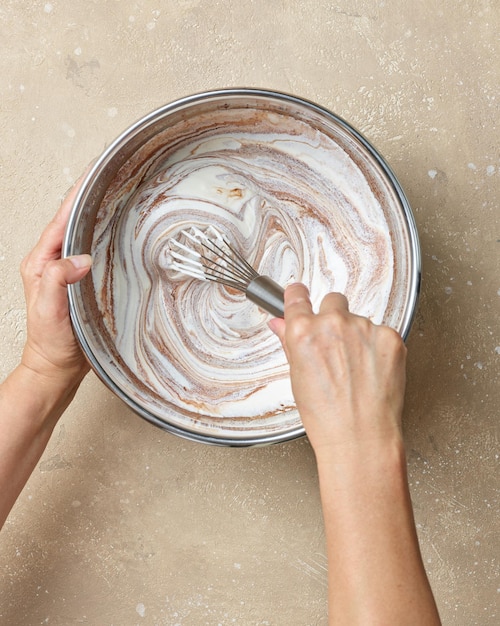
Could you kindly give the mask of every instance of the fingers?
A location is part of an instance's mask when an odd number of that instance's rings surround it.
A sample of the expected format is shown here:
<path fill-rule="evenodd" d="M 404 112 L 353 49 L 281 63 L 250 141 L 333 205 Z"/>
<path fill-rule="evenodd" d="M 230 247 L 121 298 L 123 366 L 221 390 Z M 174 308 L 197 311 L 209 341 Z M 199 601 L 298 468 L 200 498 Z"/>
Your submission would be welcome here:
<path fill-rule="evenodd" d="M 279 318 L 273 317 L 268 322 L 268 326 L 274 334 L 278 336 L 282 344 L 284 343 L 285 327 L 285 323 L 283 318 Z"/>
<path fill-rule="evenodd" d="M 308 288 L 304 285 L 300 283 L 295 283 L 290 285 L 285 289 L 284 300 L 284 304 L 285 320 L 288 321 L 296 317 L 303 315 L 311 315 L 313 311 Z"/>
<path fill-rule="evenodd" d="M 333 292 L 326 295 L 320 304 L 319 313 L 329 313 L 337 311 L 349 312 L 349 308 L 347 299 L 344 295 L 340 293 Z"/>
<path fill-rule="evenodd" d="M 300 283 L 295 283 L 290 285 L 285 289 L 284 298 L 284 319 L 280 318 L 275 318 L 269 322 L 269 326 L 274 333 L 278 336 L 288 357 L 286 342 L 285 338 L 286 330 L 286 326 L 292 325 L 294 321 L 302 317 L 312 315 L 312 305 L 310 300 L 309 291 L 306 286 Z"/>
<path fill-rule="evenodd" d="M 300 283 L 295 283 L 290 285 L 285 289 L 284 298 L 284 313 L 285 319 L 279 318 L 274 318 L 268 321 L 268 325 L 272 332 L 279 338 L 288 360 L 289 356 L 286 340 L 286 326 L 293 325 L 294 321 L 302 317 L 312 315 L 313 312 L 308 290 L 306 286 Z"/>
<path fill-rule="evenodd" d="M 296 316 L 313 314 L 313 310 L 308 288 L 304 285 L 300 283 L 295 283 L 286 287 L 285 294 L 285 319 L 289 320 Z M 320 305 L 319 313 L 327 313 L 337 311 L 349 312 L 349 308 L 347 299 L 342 293 L 331 292 L 324 297 Z"/>
<path fill-rule="evenodd" d="M 37 303 L 38 310 L 42 312 L 49 319 L 53 319 L 59 321 L 65 319 L 68 314 L 67 286 L 81 280 L 88 272 L 91 266 L 91 259 L 90 255 L 80 255 L 63 259 L 50 261 L 46 266 L 41 277 Z"/>
<path fill-rule="evenodd" d="M 285 332 L 286 324 L 294 323 L 294 320 L 304 316 L 308 317 L 314 315 L 308 288 L 301 283 L 295 283 L 288 286 L 285 291 L 284 297 L 285 305 L 284 309 L 285 313 L 285 319 L 274 318 L 267 323 L 269 327 L 279 338 L 282 344 L 285 345 Z M 332 313 L 336 311 L 348 313 L 349 310 L 347 298 L 342 294 L 333 292 L 326 295 L 322 301 L 320 306 L 319 313 L 322 314 Z"/>
<path fill-rule="evenodd" d="M 268 322 L 269 329 L 279 338 L 288 360 L 290 362 L 290 352 L 305 339 L 310 336 L 313 331 L 317 332 L 320 321 L 332 320 L 332 314 L 339 321 L 345 314 L 350 315 L 347 298 L 343 294 L 333 292 L 326 295 L 321 302 L 318 314 L 314 314 L 308 288 L 300 283 L 295 283 L 288 286 L 285 290 L 284 298 L 285 302 L 284 311 L 284 319 L 274 318 Z M 340 313 L 340 317 L 334 315 Z M 324 324 L 321 328 L 325 328 Z"/>

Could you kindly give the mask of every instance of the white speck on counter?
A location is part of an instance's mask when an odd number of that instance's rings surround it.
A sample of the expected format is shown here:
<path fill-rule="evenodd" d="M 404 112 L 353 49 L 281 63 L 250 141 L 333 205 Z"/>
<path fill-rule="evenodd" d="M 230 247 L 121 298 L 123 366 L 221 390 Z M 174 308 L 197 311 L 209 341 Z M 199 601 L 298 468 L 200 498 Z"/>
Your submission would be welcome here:
<path fill-rule="evenodd" d="M 500 355 L 500 346 L 497 346 L 495 349 L 495 353 Z"/>
<path fill-rule="evenodd" d="M 48 14 L 50 14 L 53 10 L 53 5 L 50 3 L 46 3 L 44 6 L 44 12 Z"/>
<path fill-rule="evenodd" d="M 139 617 L 144 617 L 145 615 L 145 605 L 142 603 L 138 603 L 136 607 L 136 612 L 141 616 Z"/>
<path fill-rule="evenodd" d="M 437 170 L 433 169 L 432 169 L 428 171 L 428 176 L 432 179 L 434 179 L 437 175 Z"/>
<path fill-rule="evenodd" d="M 110 118 L 112 118 L 116 117 L 118 113 L 118 109 L 115 107 L 111 107 L 107 109 L 107 113 Z"/>
<path fill-rule="evenodd" d="M 494 165 L 490 165 L 486 167 L 486 173 L 488 176 L 492 176 L 495 172 L 495 167 Z"/>
<path fill-rule="evenodd" d="M 422 100 L 422 102 L 427 103 L 427 109 L 430 110 L 431 110 L 434 103 L 434 98 L 432 97 L 424 97 Z"/>
<path fill-rule="evenodd" d="M 66 135 L 71 138 L 74 138 L 76 134 L 75 130 L 68 124 L 64 122 L 62 125 L 62 128 Z"/>
<path fill-rule="evenodd" d="M 74 51 L 74 53 L 76 56 L 80 56 L 82 54 L 82 50 L 81 47 L 77 47 Z"/>
<path fill-rule="evenodd" d="M 467 167 L 472 170 L 476 170 L 477 168 L 475 164 L 471 162 L 469 163 L 468 163 Z"/>

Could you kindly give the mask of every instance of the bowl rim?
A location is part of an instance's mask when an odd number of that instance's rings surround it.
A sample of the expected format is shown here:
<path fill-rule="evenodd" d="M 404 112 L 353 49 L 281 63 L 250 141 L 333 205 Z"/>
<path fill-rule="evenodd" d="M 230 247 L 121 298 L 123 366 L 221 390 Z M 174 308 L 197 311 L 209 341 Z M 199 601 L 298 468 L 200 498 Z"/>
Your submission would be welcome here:
<path fill-rule="evenodd" d="M 182 97 L 151 111 L 138 119 L 118 135 L 94 162 L 84 177 L 72 206 L 62 245 L 62 258 L 72 256 L 79 217 L 85 202 L 101 171 L 122 149 L 132 139 L 163 118 L 174 112 L 208 99 L 235 99 L 241 97 L 279 101 L 304 107 L 334 122 L 357 141 L 377 163 L 399 200 L 402 208 L 402 218 L 407 231 L 409 246 L 408 300 L 401 323 L 401 337 L 406 342 L 416 314 L 421 286 L 422 265 L 420 243 L 416 222 L 407 197 L 398 179 L 386 160 L 361 132 L 340 116 L 328 109 L 308 99 L 280 91 L 268 89 L 239 87 L 209 90 Z M 139 416 L 162 429 L 186 439 L 216 445 L 239 447 L 260 446 L 289 441 L 306 435 L 303 425 L 268 435 L 224 436 L 202 434 L 165 421 L 143 407 L 121 389 L 105 370 L 86 338 L 78 311 L 76 291 L 78 285 L 68 285 L 68 295 L 70 316 L 74 332 L 91 367 L 105 385 Z"/>

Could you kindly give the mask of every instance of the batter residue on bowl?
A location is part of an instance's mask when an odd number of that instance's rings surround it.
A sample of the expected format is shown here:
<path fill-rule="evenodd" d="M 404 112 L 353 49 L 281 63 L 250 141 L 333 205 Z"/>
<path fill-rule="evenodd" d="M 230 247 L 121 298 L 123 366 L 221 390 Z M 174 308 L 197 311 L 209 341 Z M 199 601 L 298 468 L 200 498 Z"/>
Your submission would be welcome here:
<path fill-rule="evenodd" d="M 197 419 L 197 415 L 235 421 L 235 426 L 257 420 L 265 428 L 273 428 L 282 412 L 290 411 L 290 420 L 299 424 L 289 383 L 287 363 L 278 341 L 266 326 L 267 315 L 239 293 L 220 285 L 188 279 L 168 269 L 169 240 L 191 224 L 203 229 L 211 223 L 224 234 L 260 274 L 267 274 L 284 286 L 295 280 L 308 284 L 315 307 L 328 291 L 340 291 L 348 297 L 351 310 L 381 323 L 384 319 L 393 280 L 393 249 L 385 215 L 362 170 L 334 140 L 293 117 L 249 109 L 208 114 L 165 132 L 164 140 L 143 148 L 124 168 L 120 178 L 108 192 L 99 210 L 93 244 L 93 274 L 98 306 L 118 351 L 129 369 L 157 395 Z"/>

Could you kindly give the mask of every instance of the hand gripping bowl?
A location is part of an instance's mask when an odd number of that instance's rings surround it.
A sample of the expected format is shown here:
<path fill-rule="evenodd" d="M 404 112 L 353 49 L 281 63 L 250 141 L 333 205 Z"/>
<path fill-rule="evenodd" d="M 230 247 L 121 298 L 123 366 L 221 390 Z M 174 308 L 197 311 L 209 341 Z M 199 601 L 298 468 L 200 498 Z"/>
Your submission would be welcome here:
<path fill-rule="evenodd" d="M 169 239 L 178 239 L 182 230 L 193 225 L 203 230 L 214 224 L 258 271 L 284 286 L 296 280 L 308 284 L 315 308 L 329 290 L 346 294 L 352 311 L 393 327 L 406 339 L 417 304 L 420 276 L 420 252 L 417 232 L 409 204 L 394 174 L 373 147 L 348 123 L 314 103 L 283 93 L 252 89 L 228 89 L 189 96 L 154 111 L 130 127 L 103 153 L 83 182 L 73 206 L 64 241 L 63 256 L 90 252 L 93 258 L 92 273 L 69 289 L 70 311 L 75 333 L 95 373 L 133 410 L 148 421 L 172 433 L 200 442 L 238 446 L 261 445 L 289 440 L 305 434 L 291 394 L 287 362 L 278 341 L 266 326 L 268 315 L 231 288 L 187 278 L 169 268 Z"/>

